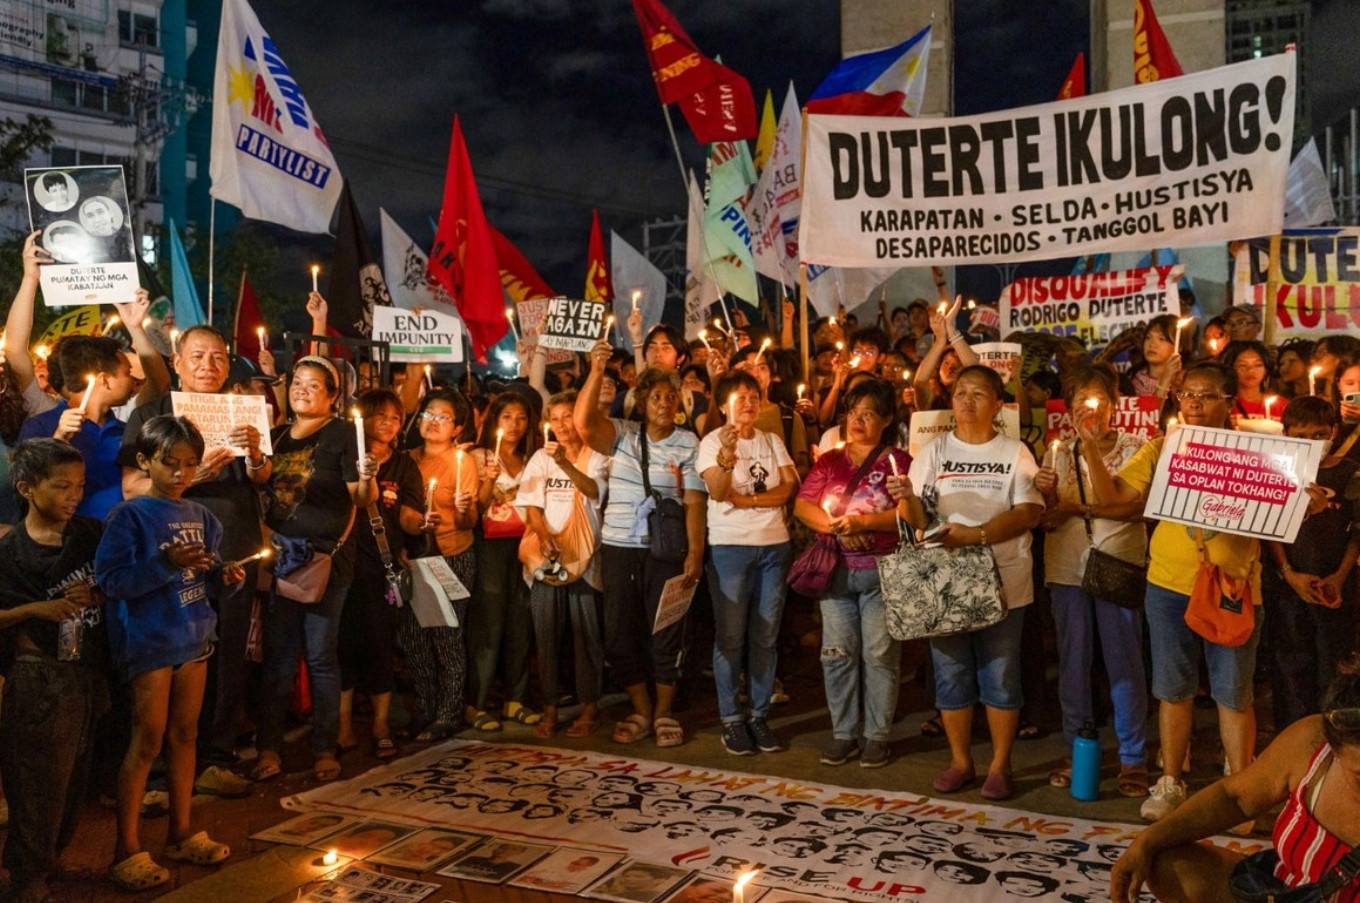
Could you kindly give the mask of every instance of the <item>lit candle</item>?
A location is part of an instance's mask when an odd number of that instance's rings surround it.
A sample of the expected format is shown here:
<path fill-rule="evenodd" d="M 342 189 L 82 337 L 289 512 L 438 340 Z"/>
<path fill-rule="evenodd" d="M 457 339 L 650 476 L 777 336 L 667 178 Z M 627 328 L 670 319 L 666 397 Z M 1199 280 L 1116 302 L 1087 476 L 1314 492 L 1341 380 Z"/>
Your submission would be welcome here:
<path fill-rule="evenodd" d="M 704 345 L 707 350 L 712 350 L 707 338 L 707 329 L 701 329 L 698 333 L 698 337 Z"/>
<path fill-rule="evenodd" d="M 1177 320 L 1174 344 L 1176 352 L 1174 353 L 1179 353 L 1182 332 L 1184 327 L 1193 322 L 1194 317 L 1184 317 Z"/>
<path fill-rule="evenodd" d="M 1093 411 L 1097 410 L 1099 406 L 1099 401 L 1095 398 L 1088 398 L 1085 402 L 1085 406 Z"/>
<path fill-rule="evenodd" d="M 947 302 L 941 301 L 938 306 L 937 309 L 938 314 L 942 316 L 947 312 Z"/>
<path fill-rule="evenodd" d="M 765 352 L 772 344 L 772 340 L 768 337 L 763 340 L 755 358 L 755 362 L 759 364 Z"/>
<path fill-rule="evenodd" d="M 847 444 L 845 440 L 841 440 L 835 444 L 834 448 L 837 450 L 844 450 Z"/>
<path fill-rule="evenodd" d="M 427 389 L 432 391 L 434 387 L 432 380 L 432 369 L 430 364 L 424 364 L 424 373 Z"/>
<path fill-rule="evenodd" d="M 1050 444 L 1044 466 L 1049 469 L 1053 469 L 1056 461 L 1056 454 L 1059 441 L 1055 439 Z"/>
<path fill-rule="evenodd" d="M 1210 338 L 1208 341 L 1208 346 L 1212 355 L 1216 356 L 1219 352 L 1219 348 L 1220 340 L 1217 338 Z"/>
<path fill-rule="evenodd" d="M 515 316 L 513 308 L 507 306 L 505 313 L 511 332 L 518 344 L 519 341 L 519 336 L 515 322 Z"/>
<path fill-rule="evenodd" d="M 497 436 L 496 440 L 495 455 L 497 461 L 500 460 L 504 429 L 498 429 L 496 436 Z"/>
<path fill-rule="evenodd" d="M 170 331 L 170 342 L 172 351 L 176 350 L 180 334 L 179 330 L 173 327 Z"/>
<path fill-rule="evenodd" d="M 894 454 L 893 456 L 890 452 L 888 457 L 891 469 L 895 477 L 900 477 L 900 472 Z"/>
<path fill-rule="evenodd" d="M 264 350 L 268 348 L 267 334 L 266 330 L 262 325 L 256 328 L 259 350 Z"/>
<path fill-rule="evenodd" d="M 836 317 L 833 315 L 828 318 L 828 322 L 831 327 L 836 327 Z"/>
<path fill-rule="evenodd" d="M 613 314 L 609 314 L 606 320 L 605 328 L 606 338 L 608 333 L 614 326 L 616 318 Z"/>
<path fill-rule="evenodd" d="M 1310 388 L 1310 395 L 1317 395 L 1317 379 L 1321 372 L 1322 368 L 1319 366 L 1314 366 L 1309 370 Z"/>
<path fill-rule="evenodd" d="M 432 510 L 434 502 L 434 498 L 438 482 L 437 478 L 432 477 L 429 481 L 426 495 L 425 506 L 427 514 Z"/>
<path fill-rule="evenodd" d="M 828 517 L 832 517 L 832 509 L 833 503 L 832 499 L 828 498 L 824 500 L 821 506 Z"/>
<path fill-rule="evenodd" d="M 464 449 L 458 448 L 455 455 L 455 460 L 456 464 L 455 471 L 455 495 L 461 493 L 461 474 L 463 469 Z"/>
<path fill-rule="evenodd" d="M 550 441 L 549 439 L 551 426 L 549 422 L 545 421 L 542 426 L 543 430 L 543 438 L 545 446 Z"/>
<path fill-rule="evenodd" d="M 47 361 L 50 351 L 49 347 L 45 344 L 37 346 L 34 352 L 35 356 L 41 360 Z"/>
<path fill-rule="evenodd" d="M 855 354 L 850 360 L 849 365 L 852 370 L 858 367 L 862 359 L 861 355 Z"/>
<path fill-rule="evenodd" d="M 1273 395 L 1266 398 L 1264 402 L 1265 416 L 1266 419 L 1271 419 L 1271 408 L 1278 400 L 1278 396 Z"/>
<path fill-rule="evenodd" d="M 115 314 L 110 316 L 105 322 L 101 334 L 105 336 L 109 335 L 119 324 L 121 322 L 119 316 Z"/>
<path fill-rule="evenodd" d="M 800 383 L 797 387 L 797 400 L 803 400 L 806 389 L 806 384 Z"/>
<path fill-rule="evenodd" d="M 338 864 L 338 851 L 335 849 L 330 849 L 322 857 L 323 864 L 327 866 L 332 866 Z"/>
<path fill-rule="evenodd" d="M 230 563 L 229 566 L 242 567 L 251 562 L 272 556 L 272 548 L 267 547 L 250 556 Z"/>
<path fill-rule="evenodd" d="M 319 293 L 318 282 L 318 278 L 320 269 L 319 265 L 313 264 L 310 269 L 312 278 L 312 289 L 313 293 Z"/>
<path fill-rule="evenodd" d="M 352 417 L 353 417 L 358 455 L 359 462 L 363 461 L 367 454 L 366 441 L 363 418 L 358 408 L 352 408 Z"/>
<path fill-rule="evenodd" d="M 641 290 L 635 290 L 632 292 L 631 299 L 633 312 L 637 312 L 639 299 L 642 294 Z"/>
<path fill-rule="evenodd" d="M 723 328 L 723 324 L 721 318 L 715 317 L 713 321 L 714 327 L 720 332 L 725 334 L 728 332 Z"/>
<path fill-rule="evenodd" d="M 758 873 L 755 871 L 749 871 L 738 876 L 733 888 L 732 903 L 745 903 L 745 885 Z"/>
<path fill-rule="evenodd" d="M 838 355 L 844 352 L 844 342 L 838 341 L 834 343 L 838 353 Z"/>
<path fill-rule="evenodd" d="M 973 299 L 969 299 L 967 306 L 967 310 L 974 310 L 976 307 L 976 301 Z"/>
<path fill-rule="evenodd" d="M 86 412 L 89 404 L 90 400 L 96 381 L 96 374 L 89 374 L 87 378 L 87 385 L 78 409 L 82 414 Z"/>
<path fill-rule="evenodd" d="M 737 397 L 735 392 L 729 394 L 727 403 L 728 411 L 728 423 L 735 426 L 736 400 Z"/>
<path fill-rule="evenodd" d="M 1167 419 L 1165 434 L 1168 436 L 1179 426 L 1177 418 L 1173 416 Z"/>

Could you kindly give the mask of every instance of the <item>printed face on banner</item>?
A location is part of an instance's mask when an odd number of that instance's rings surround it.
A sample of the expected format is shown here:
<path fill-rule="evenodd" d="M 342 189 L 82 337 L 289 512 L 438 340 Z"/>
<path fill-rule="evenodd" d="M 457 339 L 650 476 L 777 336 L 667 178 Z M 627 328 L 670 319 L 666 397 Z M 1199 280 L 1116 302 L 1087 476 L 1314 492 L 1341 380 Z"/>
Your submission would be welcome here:
<path fill-rule="evenodd" d="M 25 182 L 31 229 L 41 232 L 38 244 L 50 253 L 56 263 L 42 267 L 40 277 L 44 300 L 49 306 L 125 302 L 133 299 L 138 283 L 130 210 L 122 166 L 88 166 L 78 167 L 25 169 Z"/>

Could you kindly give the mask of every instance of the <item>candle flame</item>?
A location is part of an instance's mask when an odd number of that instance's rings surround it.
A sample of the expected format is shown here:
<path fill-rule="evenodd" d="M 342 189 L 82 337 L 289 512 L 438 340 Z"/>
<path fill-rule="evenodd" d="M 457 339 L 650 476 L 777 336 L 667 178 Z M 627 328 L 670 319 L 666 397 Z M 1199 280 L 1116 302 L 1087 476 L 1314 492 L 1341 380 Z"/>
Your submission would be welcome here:
<path fill-rule="evenodd" d="M 268 558 L 272 556 L 272 547 L 263 548 L 259 554 L 261 558 Z"/>
<path fill-rule="evenodd" d="M 313 276 L 314 277 L 318 275 L 320 270 L 320 265 L 313 264 L 310 269 Z"/>
<path fill-rule="evenodd" d="M 838 442 L 834 446 L 836 450 L 843 450 L 846 446 L 847 442 L 843 440 Z"/>
<path fill-rule="evenodd" d="M 176 346 L 181 333 L 178 329 L 171 329 L 170 334 L 170 341 L 172 348 Z"/>
<path fill-rule="evenodd" d="M 50 348 L 44 344 L 38 346 L 35 350 L 35 356 L 44 361 L 48 359 L 50 352 Z"/>
<path fill-rule="evenodd" d="M 323 864 L 330 866 L 338 864 L 338 851 L 335 849 L 330 849 L 323 855 Z"/>
<path fill-rule="evenodd" d="M 508 307 L 505 309 L 505 313 L 507 320 L 512 321 L 514 320 L 514 312 L 512 308 Z"/>
<path fill-rule="evenodd" d="M 1314 366 L 1310 369 L 1309 374 L 1310 378 L 1315 378 L 1321 374 L 1322 370 L 1322 366 Z"/>
<path fill-rule="evenodd" d="M 1088 398 L 1085 403 L 1086 407 L 1092 410 L 1098 409 L 1099 405 L 1098 399 L 1092 398 Z"/>
<path fill-rule="evenodd" d="M 633 304 L 635 307 L 642 294 L 642 290 L 636 289 L 632 292 L 631 299 Z"/>
<path fill-rule="evenodd" d="M 1278 400 L 1278 396 L 1272 395 L 1265 398 L 1265 407 L 1268 409 L 1274 405 Z"/>
<path fill-rule="evenodd" d="M 800 383 L 797 387 L 797 396 L 800 401 L 802 399 L 806 389 L 806 384 Z"/>
<path fill-rule="evenodd" d="M 257 336 L 262 342 L 265 330 L 263 326 L 256 327 Z"/>
<path fill-rule="evenodd" d="M 431 478 L 429 482 L 429 491 L 432 492 L 436 489 L 438 481 L 437 478 Z"/>
<path fill-rule="evenodd" d="M 1186 326 L 1193 322 L 1194 318 L 1195 317 L 1189 316 L 1177 319 L 1177 325 L 1178 329 Z"/>
<path fill-rule="evenodd" d="M 976 301 L 970 298 L 967 304 L 967 309 L 972 310 L 976 309 Z"/>
<path fill-rule="evenodd" d="M 613 325 L 615 321 L 615 315 L 609 314 L 606 320 L 606 331 L 610 329 Z"/>
<path fill-rule="evenodd" d="M 947 302 L 939 302 L 937 309 L 938 313 L 942 316 L 946 313 L 947 309 Z"/>
<path fill-rule="evenodd" d="M 838 340 L 835 344 L 838 352 L 842 352 L 844 349 L 844 343 Z"/>
<path fill-rule="evenodd" d="M 759 874 L 759 870 L 752 870 L 743 873 L 737 877 L 735 884 L 735 888 L 739 889 L 742 888 Z"/>
<path fill-rule="evenodd" d="M 851 358 L 849 364 L 852 369 L 858 367 L 862 359 L 860 355 L 857 354 Z"/>

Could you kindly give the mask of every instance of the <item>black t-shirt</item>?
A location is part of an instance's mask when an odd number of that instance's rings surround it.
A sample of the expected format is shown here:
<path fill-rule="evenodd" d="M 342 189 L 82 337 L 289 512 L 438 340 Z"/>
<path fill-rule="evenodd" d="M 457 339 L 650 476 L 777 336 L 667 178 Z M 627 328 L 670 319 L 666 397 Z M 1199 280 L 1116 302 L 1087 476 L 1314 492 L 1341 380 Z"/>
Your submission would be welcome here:
<path fill-rule="evenodd" d="M 1331 576 L 1340 566 L 1357 518 L 1357 494 L 1360 490 L 1360 480 L 1356 477 L 1360 467 L 1352 458 L 1342 458 L 1335 466 L 1319 468 L 1316 481 L 1327 492 L 1329 503 L 1324 510 L 1304 520 L 1294 543 L 1285 547 L 1286 557 L 1294 571 L 1322 577 Z"/>
<path fill-rule="evenodd" d="M 273 467 L 267 493 L 266 524 L 276 532 L 289 537 L 309 539 L 325 551 L 331 550 L 344 534 L 355 510 L 346 483 L 358 481 L 356 436 L 353 425 L 347 421 L 333 419 L 304 439 L 291 438 L 289 425 L 279 426 L 273 433 Z"/>
<path fill-rule="evenodd" d="M 261 546 L 258 526 L 260 511 L 258 490 L 248 476 L 244 457 L 237 457 L 220 471 L 216 479 L 189 486 L 183 497 L 203 504 L 225 527 L 219 553 L 224 560 L 239 560 L 257 552 Z M 117 460 L 120 467 L 136 468 L 136 445 L 146 422 L 158 416 L 173 414 L 172 396 L 166 394 L 135 408 L 128 420 Z"/>
<path fill-rule="evenodd" d="M 410 537 L 402 531 L 399 520 L 400 509 L 403 505 L 423 512 L 424 494 L 421 474 L 415 462 L 404 453 L 397 452 L 382 464 L 377 475 L 378 493 L 377 507 L 384 524 L 388 544 L 395 562 L 404 548 L 411 551 L 419 547 L 422 537 Z M 354 530 L 359 556 L 356 565 L 367 573 L 382 573 L 382 564 L 376 540 L 369 523 L 367 510 L 360 513 L 362 523 Z"/>
<path fill-rule="evenodd" d="M 94 559 L 103 529 L 99 521 L 78 515 L 67 524 L 61 547 L 42 545 L 30 539 L 23 521 L 18 522 L 12 531 L 0 540 L 0 607 L 6 610 L 63 596 L 68 586 L 83 583 L 91 586 L 97 602 L 103 599 L 95 583 Z M 31 617 L 6 631 L 0 663 L 6 674 L 13 659 L 15 634 L 22 633 L 42 652 L 54 658 L 58 657 L 59 623 Z M 109 661 L 107 634 L 103 619 L 104 605 L 96 604 L 84 609 L 79 661 L 97 669 L 107 668 Z"/>

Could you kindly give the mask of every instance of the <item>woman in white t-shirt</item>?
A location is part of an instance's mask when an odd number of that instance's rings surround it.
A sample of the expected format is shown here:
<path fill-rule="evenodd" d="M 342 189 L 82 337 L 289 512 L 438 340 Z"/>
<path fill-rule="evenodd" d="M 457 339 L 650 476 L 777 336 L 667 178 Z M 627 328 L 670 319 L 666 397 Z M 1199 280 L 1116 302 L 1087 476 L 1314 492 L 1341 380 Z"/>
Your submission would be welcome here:
<path fill-rule="evenodd" d="M 779 435 L 754 428 L 762 408 L 763 394 L 758 380 L 748 372 L 734 369 L 718 380 L 714 397 L 720 405 L 724 425 L 701 440 L 696 468 L 708 487 L 707 526 L 709 549 L 708 577 L 715 624 L 713 663 L 725 749 L 736 756 L 784 749 L 767 722 L 777 663 L 777 641 L 786 595 L 785 580 L 791 558 L 786 505 L 798 487 L 797 470 Z M 750 717 L 748 722 L 738 700 L 743 657 L 746 665 Z"/>
<path fill-rule="evenodd" d="M 1056 442 L 1034 480 L 1048 506 L 1042 522 L 1048 535 L 1044 544 L 1045 579 L 1051 595 L 1060 659 L 1059 688 L 1065 741 L 1070 745 L 1085 722 L 1092 720 L 1092 664 L 1095 635 L 1099 637 L 1110 686 L 1121 767 L 1117 786 L 1124 797 L 1147 797 L 1146 734 L 1147 696 L 1142 647 L 1142 612 L 1089 596 L 1081 587 L 1090 546 L 1132 562 L 1146 561 L 1147 541 L 1140 501 L 1098 502 L 1087 463 L 1080 463 L 1081 487 L 1075 465 L 1080 448 L 1072 439 Z M 1117 473 L 1147 441 L 1142 437 L 1112 428 L 1111 419 L 1118 402 L 1117 380 L 1112 368 L 1083 367 L 1071 376 L 1065 399 L 1070 412 L 1093 410 L 1099 455 L 1109 473 Z M 1063 788 L 1071 784 L 1071 759 L 1050 774 L 1050 783 Z M 1086 537 L 1088 517 L 1092 539 Z"/>
<path fill-rule="evenodd" d="M 546 740 L 555 734 L 557 723 L 559 645 L 565 620 L 570 619 L 574 646 L 575 692 L 584 709 L 565 734 L 570 737 L 587 737 L 596 726 L 604 663 L 603 640 L 598 599 L 600 585 L 597 552 L 600 533 L 600 507 L 604 498 L 608 459 L 585 446 L 573 424 L 575 391 L 552 395 L 545 408 L 545 446 L 531 457 L 522 475 L 516 504 L 524 514 L 527 540 L 534 537 L 549 569 L 562 568 L 556 575 L 524 568 L 525 581 L 530 583 L 530 606 L 537 648 L 539 679 L 545 702 L 542 721 L 535 726 L 535 736 Z M 567 567 L 576 574 L 583 564 L 585 572 L 565 583 Z"/>
<path fill-rule="evenodd" d="M 1021 634 L 1025 607 L 1033 601 L 1030 531 L 1040 522 L 1044 499 L 1033 484 L 1037 466 L 1026 444 L 1000 434 L 993 423 L 1002 411 L 1004 386 L 999 374 L 982 365 L 965 367 L 955 379 L 951 403 L 957 427 L 924 447 L 911 464 L 908 484 L 901 489 L 911 527 L 924 530 L 937 520 L 943 524 L 938 539 L 947 549 L 973 545 L 990 545 L 1001 576 L 1002 594 L 1010 613 L 991 628 L 931 640 L 939 709 L 951 750 L 951 764 L 932 783 L 936 791 L 949 794 L 966 788 L 976 778 L 971 753 L 972 710 L 979 699 L 985 704 L 994 753 L 980 795 L 998 801 L 1013 794 L 1010 757 L 1023 701 L 1020 680 Z"/>

